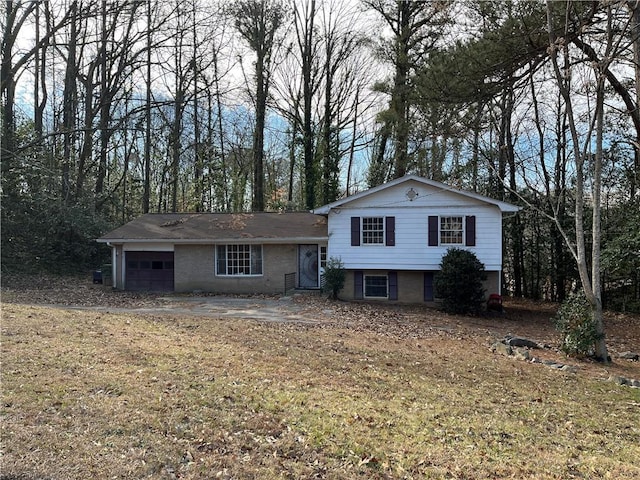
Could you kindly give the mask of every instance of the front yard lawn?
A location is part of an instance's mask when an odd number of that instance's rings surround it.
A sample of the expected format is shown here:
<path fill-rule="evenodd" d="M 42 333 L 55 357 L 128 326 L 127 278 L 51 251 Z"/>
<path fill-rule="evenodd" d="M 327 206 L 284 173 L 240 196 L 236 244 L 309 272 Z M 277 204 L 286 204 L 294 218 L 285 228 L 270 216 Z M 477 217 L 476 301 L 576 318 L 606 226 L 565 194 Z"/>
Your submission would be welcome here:
<path fill-rule="evenodd" d="M 313 326 L 156 315 L 111 314 L 97 311 L 73 311 L 33 305 L 2 304 L 2 378 L 0 478 L 4 480 L 113 478 L 248 479 L 518 478 L 541 479 L 597 478 L 640 479 L 640 389 L 620 386 L 581 372 L 567 373 L 491 353 L 484 335 L 460 337 L 455 330 L 431 329 L 422 337 L 388 335 L 380 331 L 353 330 L 333 325 Z"/>

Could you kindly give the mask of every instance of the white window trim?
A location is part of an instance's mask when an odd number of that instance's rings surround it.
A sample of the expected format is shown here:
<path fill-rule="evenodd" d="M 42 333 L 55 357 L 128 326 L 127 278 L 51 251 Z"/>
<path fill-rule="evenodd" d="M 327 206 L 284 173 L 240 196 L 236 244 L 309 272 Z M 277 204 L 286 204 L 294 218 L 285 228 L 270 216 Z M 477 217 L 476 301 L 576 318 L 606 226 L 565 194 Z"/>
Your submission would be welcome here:
<path fill-rule="evenodd" d="M 465 246 L 466 230 L 466 224 L 464 215 L 443 215 L 438 217 L 438 239 L 439 245 L 444 246 Z M 456 243 L 452 242 L 446 243 L 442 241 L 442 218 L 460 218 L 462 226 L 461 233 L 461 241 Z"/>
<path fill-rule="evenodd" d="M 219 244 L 215 246 L 215 265 L 214 270 L 216 276 L 228 278 L 236 278 L 259 277 L 264 276 L 264 262 L 263 247 L 262 245 L 244 244 Z M 253 273 L 246 274 L 242 273 L 234 274 L 222 273 L 218 273 L 219 249 L 221 246 L 225 247 L 225 268 L 227 272 L 229 269 L 229 260 L 227 247 L 232 246 L 249 246 L 249 252 L 250 256 L 249 263 L 251 269 L 252 262 L 252 247 L 259 247 L 260 251 L 260 265 L 262 273 L 257 274 Z"/>
<path fill-rule="evenodd" d="M 362 286 L 363 292 L 363 297 L 370 299 L 389 299 L 389 280 L 388 275 L 384 275 L 380 274 L 381 275 L 363 275 L 363 282 Z M 384 277 L 386 280 L 386 296 L 371 296 L 367 295 L 367 279 L 372 277 Z"/>
<path fill-rule="evenodd" d="M 384 246 L 386 237 L 386 220 L 384 216 L 369 216 L 365 217 L 360 217 L 360 237 L 361 243 L 360 241 L 361 246 Z M 364 223 L 365 219 L 382 219 L 382 233 L 381 242 L 373 243 L 365 242 L 365 236 Z M 375 230 L 376 233 L 379 230 Z"/>

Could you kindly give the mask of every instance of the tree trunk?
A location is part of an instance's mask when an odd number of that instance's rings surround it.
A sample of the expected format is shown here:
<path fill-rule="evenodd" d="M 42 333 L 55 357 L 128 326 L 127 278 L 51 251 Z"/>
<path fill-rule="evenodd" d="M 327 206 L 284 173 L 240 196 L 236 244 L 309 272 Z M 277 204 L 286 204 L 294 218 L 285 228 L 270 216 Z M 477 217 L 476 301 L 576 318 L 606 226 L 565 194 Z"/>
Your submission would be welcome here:
<path fill-rule="evenodd" d="M 225 135 L 223 125 L 223 112 L 221 95 L 219 83 L 218 64 L 218 58 L 217 53 L 214 49 L 214 57 L 213 61 L 217 117 L 217 124 L 219 141 L 221 178 L 221 190 L 223 193 L 223 197 L 220 201 L 222 206 L 223 211 L 228 211 L 230 207 L 230 203 L 228 184 L 227 180 L 229 172 L 227 170 Z"/>
<path fill-rule="evenodd" d="M 182 80 L 177 78 L 178 85 L 174 102 L 174 117 L 171 129 L 170 145 L 171 155 L 171 212 L 178 212 L 179 180 L 180 170 L 180 157 L 182 146 L 181 138 L 183 105 L 184 101 L 184 94 L 182 90 Z"/>
<path fill-rule="evenodd" d="M 360 89 L 359 91 L 359 87 L 356 91 L 356 95 L 354 103 L 354 111 L 352 129 L 352 133 L 351 140 L 349 148 L 349 158 L 347 170 L 346 182 L 345 191 L 345 195 L 348 196 L 351 194 L 351 186 L 352 172 L 355 155 L 355 150 L 357 134 L 358 109 L 359 103 Z"/>
<path fill-rule="evenodd" d="M 640 1 L 636 0 L 628 0 L 627 4 L 631 10 L 631 37 L 633 44 L 633 61 L 635 77 L 635 85 L 636 93 L 635 97 L 636 111 L 640 106 L 640 79 Z M 631 173 L 630 200 L 634 200 L 640 185 L 640 138 L 636 138 L 636 142 L 634 146 L 634 167 Z M 640 137 L 640 132 L 637 132 L 637 136 Z"/>
<path fill-rule="evenodd" d="M 589 271 L 586 249 L 584 222 L 585 210 L 585 162 L 587 153 L 580 150 L 580 139 L 575 122 L 571 93 L 569 87 L 570 75 L 563 74 L 558 64 L 557 57 L 558 51 L 562 52 L 565 63 L 565 70 L 569 70 L 569 51 L 566 43 L 557 43 L 553 34 L 552 23 L 552 10 L 548 1 L 547 10 L 549 26 L 550 45 L 549 49 L 556 81 L 565 104 L 575 163 L 575 248 L 572 252 L 575 258 L 584 293 L 591 307 L 598 335 L 601 337 L 596 344 L 596 355 L 602 362 L 608 362 L 608 358 L 602 314 L 602 307 L 599 276 L 600 274 L 599 265 L 600 233 L 599 217 L 600 204 L 599 191 L 601 178 L 594 178 L 594 196 L 598 196 L 596 204 L 594 199 L 594 221 L 597 212 L 598 225 L 593 224 L 592 235 L 594 242 L 592 253 L 596 253 L 599 258 L 592 258 L 591 275 Z M 601 70 L 598 77 L 597 104 L 596 115 L 604 116 L 602 109 L 604 100 L 602 96 L 604 85 Z M 601 132 L 596 131 L 596 143 L 600 140 L 600 149 L 602 140 Z M 600 130 L 603 126 L 599 119 L 597 123 Z M 601 169 L 593 173 L 601 175 Z M 569 240 L 565 235 L 565 239 L 570 246 Z M 597 280 L 595 284 L 593 280 L 597 275 Z"/>
<path fill-rule="evenodd" d="M 593 319 L 597 333 L 601 335 L 596 341 L 595 352 L 596 358 L 608 363 L 608 355 L 604 332 L 602 296 L 601 277 L 601 196 L 603 149 L 604 115 L 604 100 L 605 90 L 603 73 L 595 71 L 598 76 L 596 108 L 596 151 L 594 161 L 592 232 L 592 250 L 591 261 L 593 297 Z"/>
<path fill-rule="evenodd" d="M 73 1 L 70 6 L 70 28 L 68 44 L 68 53 L 65 74 L 65 82 L 63 94 L 63 143 L 62 176 L 62 198 L 65 203 L 69 201 L 71 196 L 71 170 L 74 160 L 77 99 L 77 61 L 76 56 L 78 36 L 77 26 L 78 20 L 78 6 L 77 1 Z"/>
<path fill-rule="evenodd" d="M 312 123 L 312 108 L 313 96 L 315 88 L 313 84 L 314 80 L 312 75 L 314 55 L 314 32 L 315 0 L 311 0 L 304 8 L 302 15 L 296 7 L 296 28 L 302 63 L 303 119 L 302 129 L 303 141 L 304 175 L 305 209 L 312 210 L 316 203 L 316 167 L 314 146 L 314 133 Z"/>
<path fill-rule="evenodd" d="M 252 210 L 258 212 L 264 211 L 264 137 L 266 110 L 267 93 L 265 83 L 264 58 L 260 53 L 256 62 L 256 121 L 253 139 L 253 183 Z"/>
<path fill-rule="evenodd" d="M 384 120 L 377 135 L 377 140 L 368 174 L 368 186 L 371 187 L 377 186 L 384 183 L 388 180 L 389 174 L 393 167 L 385 160 L 387 144 L 391 135 L 391 130 L 392 128 L 388 121 Z"/>
<path fill-rule="evenodd" d="M 94 133 L 93 126 L 94 115 L 93 104 L 93 94 L 95 86 L 93 79 L 94 70 L 96 67 L 96 63 L 91 63 L 88 72 L 84 81 L 85 98 L 84 107 L 84 124 L 82 130 L 83 139 L 79 154 L 77 157 L 76 174 L 76 178 L 74 194 L 74 198 L 78 201 L 82 199 L 84 195 L 84 187 L 88 161 L 92 158 Z"/>
<path fill-rule="evenodd" d="M 332 40 L 330 40 L 327 49 L 327 55 L 325 69 L 325 91 L 323 123 L 322 147 L 322 170 L 323 174 L 322 183 L 322 204 L 329 204 L 337 199 L 339 167 L 338 162 L 338 152 L 334 150 L 332 143 L 332 129 L 333 117 L 332 108 L 333 68 L 332 61 L 333 53 Z"/>
<path fill-rule="evenodd" d="M 15 107 L 15 79 L 12 70 L 12 64 L 13 48 L 16 38 L 13 29 L 18 6 L 12 1 L 6 1 L 5 10 L 6 18 L 5 23 L 5 27 L 2 38 L 2 58 L 0 66 L 0 79 L 2 110 L 2 135 L 0 148 L 0 152 L 2 159 L 2 175 L 3 179 L 7 179 L 7 172 L 11 170 L 14 159 L 15 151 L 15 115 L 14 111 Z"/>
<path fill-rule="evenodd" d="M 289 166 L 288 185 L 288 189 L 287 200 L 290 205 L 293 203 L 293 199 L 294 183 L 296 167 L 296 143 L 297 133 L 295 123 L 297 122 L 292 122 L 291 127 L 291 137 L 289 141 Z"/>
<path fill-rule="evenodd" d="M 408 43 L 412 34 L 410 26 L 411 12 L 411 2 L 398 2 L 398 28 L 400 35 L 396 38 L 395 67 L 394 85 L 392 97 L 392 106 L 395 123 L 395 142 L 394 179 L 406 175 L 408 167 L 408 136 L 409 130 L 407 118 L 408 106 L 408 78 L 410 65 L 409 60 L 409 47 Z"/>
<path fill-rule="evenodd" d="M 100 102 L 99 109 L 100 115 L 99 119 L 100 141 L 100 145 L 98 165 L 95 187 L 95 202 L 98 207 L 103 204 L 100 197 L 103 195 L 105 179 L 107 168 L 108 147 L 109 139 L 110 105 L 111 95 L 109 91 L 108 78 L 108 67 L 109 63 L 107 59 L 108 45 L 107 16 L 107 4 L 106 0 L 102 0 L 101 7 L 101 41 L 99 59 L 100 81 Z"/>
<path fill-rule="evenodd" d="M 144 214 L 149 213 L 150 209 L 150 194 L 151 188 L 150 184 L 151 156 L 151 96 L 152 92 L 151 77 L 151 56 L 152 12 L 152 0 L 147 0 L 146 7 L 146 20 L 147 24 L 146 41 L 146 64 L 145 87 L 146 91 L 145 98 L 145 133 L 144 156 L 143 191 L 142 200 L 142 210 Z"/>

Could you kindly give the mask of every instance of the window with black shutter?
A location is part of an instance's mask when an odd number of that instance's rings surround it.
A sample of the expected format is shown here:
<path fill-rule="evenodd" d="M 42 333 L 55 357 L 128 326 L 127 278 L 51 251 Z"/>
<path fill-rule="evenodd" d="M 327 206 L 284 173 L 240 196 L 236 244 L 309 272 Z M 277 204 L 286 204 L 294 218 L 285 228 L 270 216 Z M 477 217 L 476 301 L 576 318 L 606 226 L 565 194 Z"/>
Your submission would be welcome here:
<path fill-rule="evenodd" d="M 360 217 L 351 217 L 351 246 L 360 246 Z"/>
<path fill-rule="evenodd" d="M 438 246 L 439 244 L 438 232 L 439 232 L 439 216 L 428 216 L 428 246 Z"/>
<path fill-rule="evenodd" d="M 466 216 L 465 221 L 465 246 L 476 246 L 476 216 Z"/>
<path fill-rule="evenodd" d="M 378 245 L 395 246 L 395 217 L 390 216 L 388 217 L 351 217 L 351 246 L 370 245 Z"/>
<path fill-rule="evenodd" d="M 395 216 L 390 216 L 385 218 L 385 246 L 395 246 Z"/>

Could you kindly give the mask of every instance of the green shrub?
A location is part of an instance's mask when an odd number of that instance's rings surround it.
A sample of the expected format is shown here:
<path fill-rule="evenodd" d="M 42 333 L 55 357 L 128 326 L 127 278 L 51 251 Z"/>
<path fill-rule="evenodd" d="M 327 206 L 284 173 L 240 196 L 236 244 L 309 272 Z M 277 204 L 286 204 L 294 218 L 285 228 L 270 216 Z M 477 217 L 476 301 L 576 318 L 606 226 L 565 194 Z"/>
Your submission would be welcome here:
<path fill-rule="evenodd" d="M 92 269 L 110 259 L 110 249 L 105 245 L 99 244 L 94 240 L 110 229 L 108 222 L 96 213 L 91 205 L 79 203 L 72 205 L 66 205 L 59 201 L 43 199 L 34 200 L 27 198 L 2 207 L 1 263 L 3 272 L 28 272 L 75 273 Z"/>
<path fill-rule="evenodd" d="M 333 257 L 328 259 L 322 278 L 323 280 L 322 285 L 323 291 L 328 292 L 330 297 L 334 300 L 338 298 L 338 292 L 344 287 L 346 276 L 344 265 L 341 260 Z"/>
<path fill-rule="evenodd" d="M 474 253 L 468 250 L 457 248 L 450 248 L 442 258 L 439 271 L 433 279 L 437 297 L 442 299 L 442 308 L 445 312 L 454 314 L 479 313 L 484 301 L 484 294 L 483 281 L 487 278 L 484 266 L 478 259 Z"/>
<path fill-rule="evenodd" d="M 585 356 L 593 356 L 595 353 L 595 342 L 601 338 L 597 331 L 593 317 L 591 307 L 583 294 L 575 294 L 568 297 L 561 305 L 554 319 L 555 328 L 561 333 L 562 337 L 560 348 L 568 355 Z"/>

